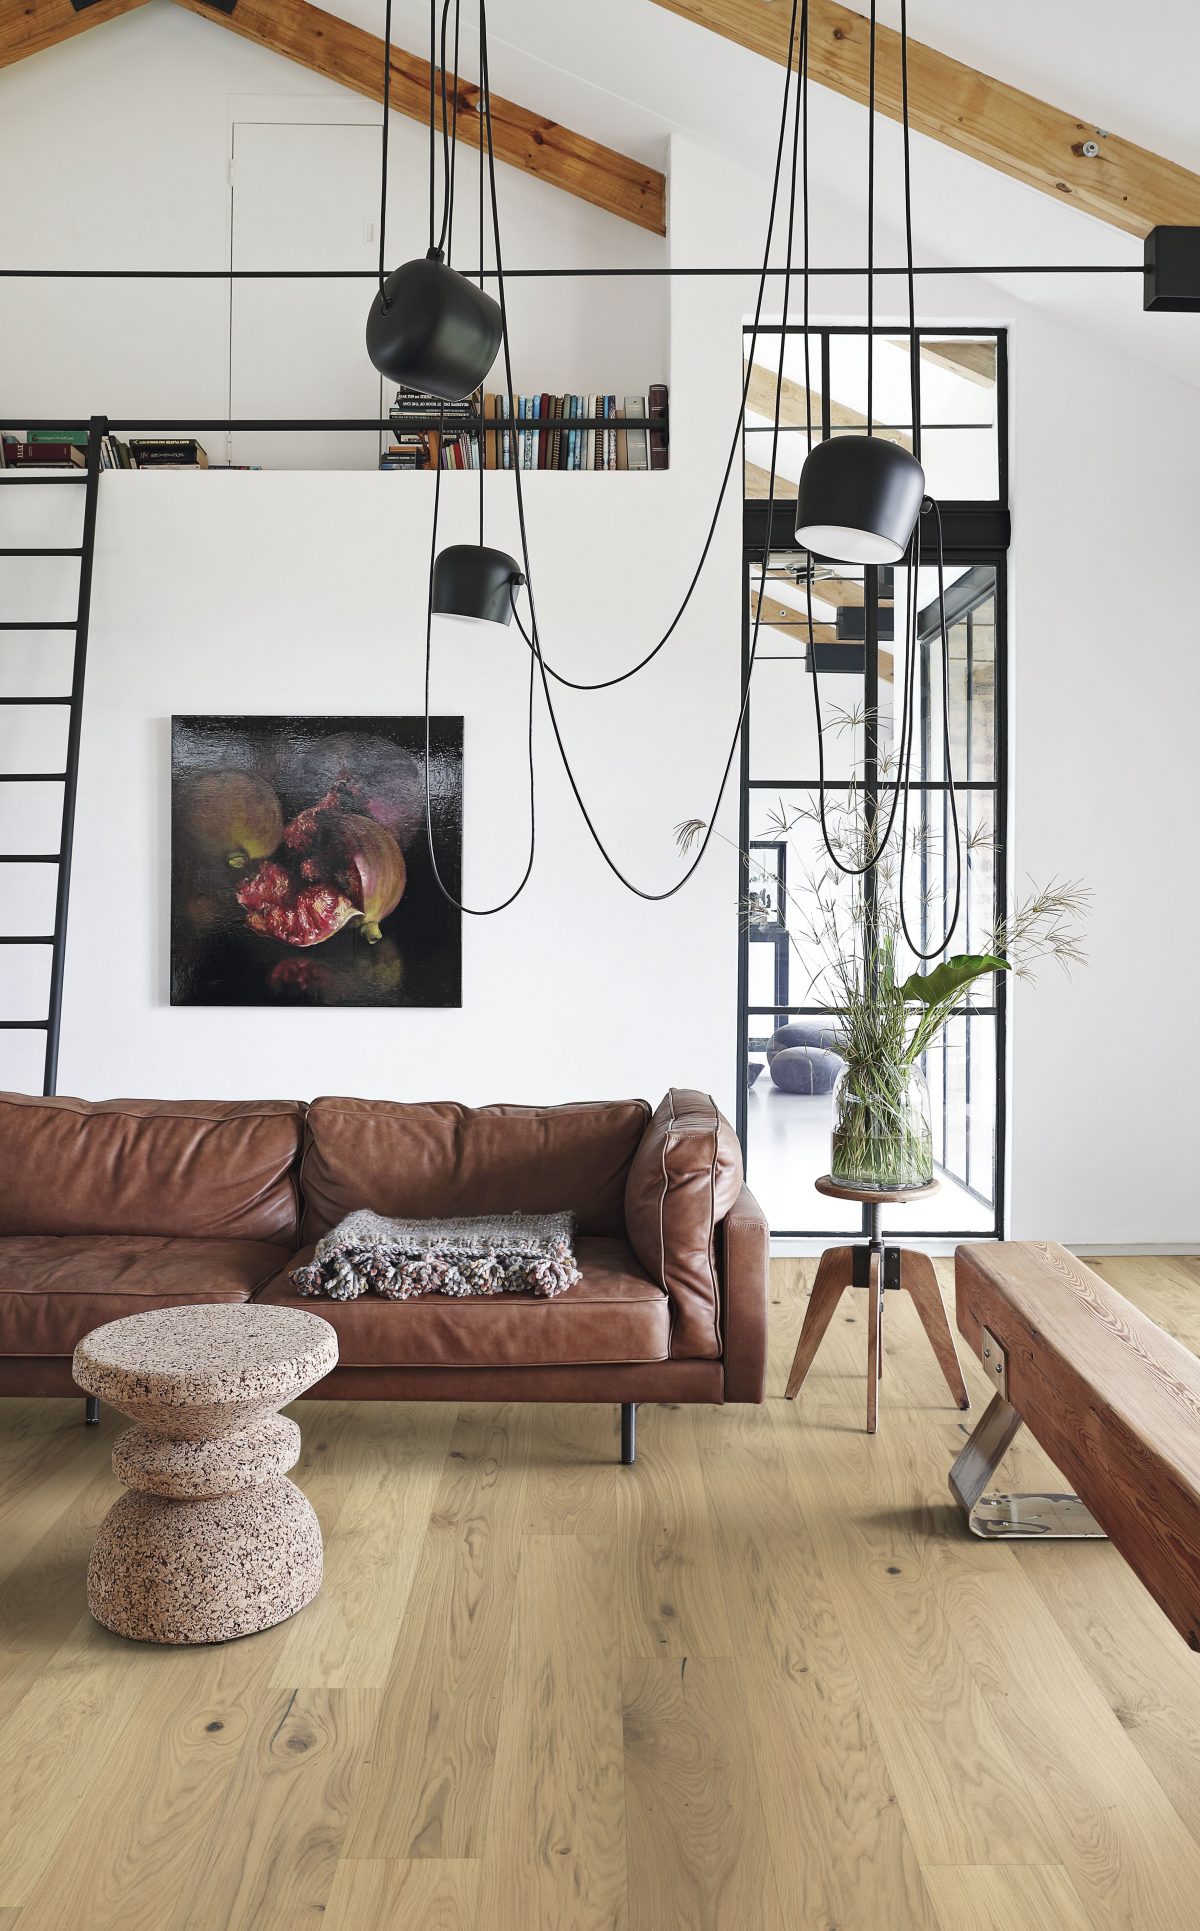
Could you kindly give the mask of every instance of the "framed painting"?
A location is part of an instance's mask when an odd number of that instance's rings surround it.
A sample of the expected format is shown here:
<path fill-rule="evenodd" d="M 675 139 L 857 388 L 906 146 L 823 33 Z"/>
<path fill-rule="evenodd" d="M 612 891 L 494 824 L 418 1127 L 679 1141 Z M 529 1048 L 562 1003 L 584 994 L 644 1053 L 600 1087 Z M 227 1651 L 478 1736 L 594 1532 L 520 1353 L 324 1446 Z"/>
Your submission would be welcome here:
<path fill-rule="evenodd" d="M 427 838 L 423 718 L 180 716 L 172 719 L 172 860 L 171 1001 L 173 1005 L 453 1007 L 461 1006 L 461 915 L 438 888 Z M 455 899 L 461 894 L 463 719 L 431 719 L 428 805 L 438 874 Z"/>

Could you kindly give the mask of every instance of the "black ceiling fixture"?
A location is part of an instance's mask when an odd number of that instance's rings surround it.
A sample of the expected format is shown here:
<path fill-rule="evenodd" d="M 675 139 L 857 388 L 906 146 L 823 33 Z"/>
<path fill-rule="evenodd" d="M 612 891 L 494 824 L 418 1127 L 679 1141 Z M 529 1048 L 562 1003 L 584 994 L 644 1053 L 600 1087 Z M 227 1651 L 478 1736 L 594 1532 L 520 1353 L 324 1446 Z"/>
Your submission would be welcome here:
<path fill-rule="evenodd" d="M 388 135 L 390 112 L 391 0 L 386 1 L 378 289 L 366 323 L 366 346 L 372 365 L 391 381 L 447 401 L 463 401 L 481 385 L 493 365 L 502 338 L 499 303 L 452 268 L 447 258 L 452 234 L 453 158 L 457 147 L 459 10 L 456 3 L 452 120 L 447 98 L 446 42 L 450 0 L 442 6 L 439 61 L 436 0 L 431 0 L 430 42 L 429 179 L 429 247 L 426 257 L 409 260 L 385 278 Z M 437 86 L 440 73 L 443 162 L 443 193 L 440 231 L 435 236 Z"/>
<path fill-rule="evenodd" d="M 874 242 L 877 24 L 875 0 L 870 1 L 869 45 L 867 209 L 867 386 L 866 431 L 864 436 L 835 437 L 810 448 L 798 485 L 796 539 L 808 552 L 840 562 L 861 565 L 893 564 L 905 557 L 925 493 L 924 471 L 917 457 L 898 444 L 874 436 Z M 905 80 L 904 126 L 908 272 L 911 281 L 913 254 L 909 188 L 907 84 Z M 902 57 L 907 74 L 907 25 L 902 21 Z M 914 382 L 912 416 L 917 420 L 916 389 Z"/>

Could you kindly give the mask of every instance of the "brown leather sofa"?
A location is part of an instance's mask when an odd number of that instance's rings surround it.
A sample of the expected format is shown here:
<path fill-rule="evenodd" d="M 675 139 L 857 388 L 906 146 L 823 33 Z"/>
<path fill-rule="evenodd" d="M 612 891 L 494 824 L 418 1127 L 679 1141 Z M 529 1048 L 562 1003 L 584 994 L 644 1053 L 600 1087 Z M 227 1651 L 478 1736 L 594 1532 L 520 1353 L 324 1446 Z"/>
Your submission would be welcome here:
<path fill-rule="evenodd" d="M 768 1234 L 765 1219 L 744 1183 L 737 1137 L 706 1094 L 673 1089 L 654 1113 L 644 1101 L 483 1108 L 325 1098 L 311 1102 L 80 1101 L 0 1094 L 0 1394 L 77 1395 L 70 1361 L 77 1339 L 100 1323 L 149 1308 L 193 1302 L 246 1301 L 309 1307 L 339 1332 L 340 1363 L 309 1395 L 338 1398 L 594 1401 L 624 1405 L 626 1459 L 631 1459 L 634 1403 L 760 1401 L 765 1375 Z M 403 1216 L 574 1210 L 581 1282 L 553 1301 L 520 1294 L 476 1299 L 299 1301 L 289 1272 L 345 1213 L 362 1206 Z"/>

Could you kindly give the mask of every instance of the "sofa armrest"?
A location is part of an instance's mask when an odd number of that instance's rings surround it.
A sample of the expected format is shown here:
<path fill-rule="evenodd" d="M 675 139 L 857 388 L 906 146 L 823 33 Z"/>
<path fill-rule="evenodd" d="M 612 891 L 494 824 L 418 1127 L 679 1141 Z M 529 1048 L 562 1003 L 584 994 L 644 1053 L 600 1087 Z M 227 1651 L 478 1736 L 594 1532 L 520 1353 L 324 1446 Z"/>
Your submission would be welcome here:
<path fill-rule="evenodd" d="M 642 1267 L 663 1289 L 671 1303 L 671 1359 L 720 1359 L 722 1352 L 720 1312 L 720 1223 L 736 1201 L 743 1179 L 741 1152 L 734 1130 L 709 1095 L 692 1089 L 671 1088 L 647 1124 L 629 1170 L 624 1198 L 627 1237 Z"/>
<path fill-rule="evenodd" d="M 745 1185 L 721 1227 L 722 1326 L 726 1401 L 761 1403 L 764 1397 L 767 1359 L 767 1327 L 769 1267 L 769 1226 L 763 1210 Z"/>

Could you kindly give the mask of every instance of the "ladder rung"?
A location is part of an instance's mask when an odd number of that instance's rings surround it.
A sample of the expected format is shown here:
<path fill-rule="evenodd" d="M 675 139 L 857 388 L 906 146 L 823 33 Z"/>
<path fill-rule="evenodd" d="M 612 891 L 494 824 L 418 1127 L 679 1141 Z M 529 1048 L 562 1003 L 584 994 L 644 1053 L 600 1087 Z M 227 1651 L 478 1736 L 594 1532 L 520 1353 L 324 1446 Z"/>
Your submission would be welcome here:
<path fill-rule="evenodd" d="M 6 853 L 0 852 L 0 863 L 32 863 L 60 865 L 61 857 L 59 853 L 50 854 Z"/>
<path fill-rule="evenodd" d="M 0 622 L 0 631 L 72 631 L 78 628 L 77 620 L 63 621 L 35 621 L 5 620 Z"/>
<path fill-rule="evenodd" d="M 48 1030 L 49 1020 L 0 1020 L 0 1030 Z"/>
<path fill-rule="evenodd" d="M 54 945 L 54 934 L 40 935 L 10 935 L 0 934 L 0 946 L 7 945 Z"/>
<path fill-rule="evenodd" d="M 0 558 L 67 557 L 82 557 L 82 547 L 64 548 L 10 548 L 0 547 Z"/>
<path fill-rule="evenodd" d="M 67 773 L 56 771 L 54 772 L 0 772 L 0 783 L 55 782 L 65 782 Z"/>
<path fill-rule="evenodd" d="M 49 705 L 70 705 L 73 701 L 70 695 L 41 695 L 23 696 L 0 696 L 0 706 Z"/>

